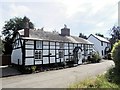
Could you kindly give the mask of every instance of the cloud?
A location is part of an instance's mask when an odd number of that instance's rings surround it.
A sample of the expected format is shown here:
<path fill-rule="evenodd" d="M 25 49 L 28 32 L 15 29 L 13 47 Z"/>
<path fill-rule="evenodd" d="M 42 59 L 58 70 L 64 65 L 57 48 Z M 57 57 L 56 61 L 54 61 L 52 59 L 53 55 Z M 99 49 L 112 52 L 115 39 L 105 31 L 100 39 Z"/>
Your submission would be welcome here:
<path fill-rule="evenodd" d="M 4 20 L 8 20 L 11 18 L 15 16 L 19 16 L 21 17 L 25 16 L 25 15 L 29 17 L 31 21 L 36 25 L 34 26 L 41 28 L 41 27 L 45 27 L 45 30 L 49 30 L 48 31 L 56 29 L 56 30 L 60 32 L 60 30 L 63 26 L 63 24 L 67 24 L 67 26 L 71 28 L 71 33 L 74 35 L 79 35 L 80 32 L 82 32 L 86 34 L 92 34 L 90 33 L 100 32 L 106 34 L 108 29 L 110 29 L 117 21 L 117 12 L 118 14 L 117 8 L 117 4 L 118 0 L 106 0 L 102 1 L 90 0 L 52 0 L 34 0 L 27 1 L 29 0 L 23 1 L 24 0 L 20 1 L 18 0 L 14 2 L 11 2 L 11 0 L 8 1 L 10 2 L 5 2 L 6 0 L 4 2 L 4 4 L 2 10 L 3 14 L 1 15 L 5 15 L 2 20 L 2 23 Z"/>
<path fill-rule="evenodd" d="M 27 7 L 22 5 L 18 5 L 12 4 L 10 6 L 10 15 L 13 16 L 25 16 L 25 13 L 29 13 L 30 11 L 31 10 Z"/>

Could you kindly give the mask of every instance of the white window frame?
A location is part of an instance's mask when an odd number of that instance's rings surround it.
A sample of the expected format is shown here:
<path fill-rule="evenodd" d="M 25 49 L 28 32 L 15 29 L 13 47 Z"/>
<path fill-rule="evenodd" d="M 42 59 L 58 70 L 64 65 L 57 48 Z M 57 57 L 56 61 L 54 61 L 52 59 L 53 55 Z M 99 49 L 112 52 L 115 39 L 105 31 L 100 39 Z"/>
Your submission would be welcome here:
<path fill-rule="evenodd" d="M 36 41 L 36 49 L 42 49 L 42 41 Z"/>
<path fill-rule="evenodd" d="M 34 59 L 37 60 L 41 60 L 42 58 L 42 51 L 40 50 L 35 50 L 34 55 Z"/>

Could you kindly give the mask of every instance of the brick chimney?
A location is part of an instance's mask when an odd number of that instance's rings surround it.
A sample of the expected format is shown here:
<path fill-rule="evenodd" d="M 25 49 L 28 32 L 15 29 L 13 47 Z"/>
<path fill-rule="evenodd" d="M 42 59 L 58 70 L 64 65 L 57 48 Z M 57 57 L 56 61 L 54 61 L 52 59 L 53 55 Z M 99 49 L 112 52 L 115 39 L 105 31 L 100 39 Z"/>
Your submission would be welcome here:
<path fill-rule="evenodd" d="M 62 29 L 61 30 L 61 35 L 64 36 L 70 36 L 70 29 L 66 27 L 68 26 L 64 24 L 64 28 Z"/>
<path fill-rule="evenodd" d="M 23 18 L 24 26 L 24 37 L 29 37 L 29 20 L 26 16 Z"/>

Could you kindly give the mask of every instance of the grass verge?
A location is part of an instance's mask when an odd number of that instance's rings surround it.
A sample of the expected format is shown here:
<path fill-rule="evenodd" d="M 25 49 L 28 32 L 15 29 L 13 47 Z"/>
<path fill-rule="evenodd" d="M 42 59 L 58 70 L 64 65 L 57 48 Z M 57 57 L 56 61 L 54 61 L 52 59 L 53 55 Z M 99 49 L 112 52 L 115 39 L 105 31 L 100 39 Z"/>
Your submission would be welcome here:
<path fill-rule="evenodd" d="M 115 83 L 109 82 L 106 77 L 106 75 L 99 75 L 95 78 L 90 78 L 85 80 L 81 82 L 76 83 L 69 86 L 71 87 L 68 88 L 120 88 L 120 85 L 119 85 Z"/>

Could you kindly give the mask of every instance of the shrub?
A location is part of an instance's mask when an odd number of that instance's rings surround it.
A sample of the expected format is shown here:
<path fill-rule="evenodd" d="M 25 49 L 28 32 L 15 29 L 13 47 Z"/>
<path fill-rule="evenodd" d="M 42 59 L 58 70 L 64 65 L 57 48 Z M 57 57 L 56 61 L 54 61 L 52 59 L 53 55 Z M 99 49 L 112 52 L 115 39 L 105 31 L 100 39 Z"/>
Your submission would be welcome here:
<path fill-rule="evenodd" d="M 108 53 L 107 58 L 110 60 L 112 60 L 111 53 Z"/>
<path fill-rule="evenodd" d="M 106 77 L 109 82 L 116 83 L 120 85 L 120 71 L 119 73 L 118 69 L 114 68 L 112 68 L 108 70 L 105 76 L 106 76 Z"/>
<path fill-rule="evenodd" d="M 94 52 L 94 54 L 93 52 L 91 56 L 88 56 L 88 61 L 91 61 L 93 63 L 100 62 L 101 58 L 98 52 Z"/>
<path fill-rule="evenodd" d="M 18 70 L 22 73 L 27 74 L 35 72 L 36 68 L 36 66 L 30 66 L 20 67 L 19 65 Z"/>
<path fill-rule="evenodd" d="M 31 71 L 34 72 L 35 72 L 36 68 L 36 66 L 31 66 Z"/>
<path fill-rule="evenodd" d="M 112 51 L 112 57 L 115 64 L 115 68 L 119 70 L 117 71 L 120 71 L 120 40 L 114 44 Z"/>

